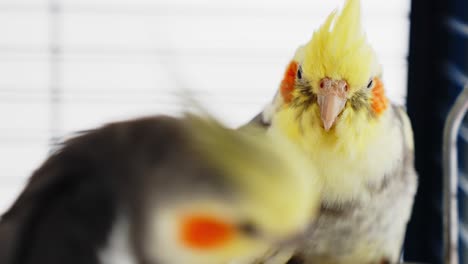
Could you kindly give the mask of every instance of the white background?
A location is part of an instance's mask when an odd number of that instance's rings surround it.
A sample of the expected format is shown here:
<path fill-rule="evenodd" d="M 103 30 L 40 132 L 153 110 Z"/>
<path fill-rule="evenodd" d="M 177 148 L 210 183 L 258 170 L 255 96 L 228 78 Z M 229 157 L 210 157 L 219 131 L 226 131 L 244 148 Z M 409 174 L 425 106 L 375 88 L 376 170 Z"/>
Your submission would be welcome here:
<path fill-rule="evenodd" d="M 17 195 L 33 170 L 46 158 L 52 142 L 74 131 L 88 128 L 119 119 L 159 113 L 173 114 L 180 110 L 176 94 L 183 88 L 188 89 L 209 109 L 231 126 L 242 124 L 258 113 L 274 94 L 285 68 L 297 46 L 309 40 L 313 31 L 335 7 L 342 5 L 342 0 L 240 0 L 234 1 L 202 0 L 0 0 L 0 212 L 4 211 Z M 403 103 L 406 92 L 406 61 L 408 42 L 410 0 L 362 0 L 364 23 L 370 41 L 382 61 L 387 92 L 392 100 Z"/>

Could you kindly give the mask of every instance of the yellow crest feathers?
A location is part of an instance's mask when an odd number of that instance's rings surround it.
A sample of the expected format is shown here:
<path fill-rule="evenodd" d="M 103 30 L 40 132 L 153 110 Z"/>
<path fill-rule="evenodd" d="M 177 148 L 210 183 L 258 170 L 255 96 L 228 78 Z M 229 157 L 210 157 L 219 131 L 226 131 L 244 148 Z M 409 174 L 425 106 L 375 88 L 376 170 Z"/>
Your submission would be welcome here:
<path fill-rule="evenodd" d="M 372 74 L 377 74 L 378 69 L 377 60 L 374 51 L 367 42 L 366 37 L 361 24 L 361 19 L 360 0 L 347 0 L 341 12 L 333 11 L 328 17 L 322 26 L 314 33 L 310 42 L 305 45 L 305 54 L 302 66 L 304 74 L 314 83 L 318 83 L 322 78 L 327 77 L 337 79 L 343 79 L 347 81 L 351 88 L 366 85 Z"/>

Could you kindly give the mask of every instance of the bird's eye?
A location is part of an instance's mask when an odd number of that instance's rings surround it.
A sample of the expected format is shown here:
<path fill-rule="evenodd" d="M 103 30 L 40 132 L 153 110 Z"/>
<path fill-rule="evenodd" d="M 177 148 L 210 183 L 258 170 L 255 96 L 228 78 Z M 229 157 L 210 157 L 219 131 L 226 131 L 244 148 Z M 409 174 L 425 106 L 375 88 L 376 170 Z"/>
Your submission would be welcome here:
<path fill-rule="evenodd" d="M 297 77 L 298 79 L 302 79 L 302 68 L 303 67 L 299 66 L 297 72 Z"/>
<path fill-rule="evenodd" d="M 238 227 L 241 232 L 249 236 L 254 236 L 258 234 L 258 231 L 254 223 L 249 221 L 245 221 L 245 222 L 240 223 Z"/>
<path fill-rule="evenodd" d="M 373 85 L 373 79 L 371 79 L 368 84 L 367 87 L 367 88 L 371 88 Z"/>

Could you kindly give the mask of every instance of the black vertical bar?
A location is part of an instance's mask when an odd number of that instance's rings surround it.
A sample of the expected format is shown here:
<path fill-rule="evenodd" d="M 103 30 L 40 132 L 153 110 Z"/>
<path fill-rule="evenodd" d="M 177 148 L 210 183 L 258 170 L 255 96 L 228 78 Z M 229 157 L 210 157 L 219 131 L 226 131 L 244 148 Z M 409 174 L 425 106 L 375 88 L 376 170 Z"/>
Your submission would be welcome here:
<path fill-rule="evenodd" d="M 430 263 L 441 263 L 442 251 L 442 181 L 441 154 L 443 123 L 442 112 L 447 110 L 442 109 L 439 102 L 447 97 L 447 85 L 442 76 L 443 60 L 447 51 L 447 41 L 446 32 L 443 23 L 443 19 L 446 14 L 448 0 L 413 0 L 411 8 L 410 44 L 408 82 L 408 112 L 412 122 L 414 131 L 416 156 L 415 164 L 419 175 L 419 186 L 413 210 L 412 218 L 409 223 L 405 243 L 405 259 L 411 261 L 420 261 Z"/>

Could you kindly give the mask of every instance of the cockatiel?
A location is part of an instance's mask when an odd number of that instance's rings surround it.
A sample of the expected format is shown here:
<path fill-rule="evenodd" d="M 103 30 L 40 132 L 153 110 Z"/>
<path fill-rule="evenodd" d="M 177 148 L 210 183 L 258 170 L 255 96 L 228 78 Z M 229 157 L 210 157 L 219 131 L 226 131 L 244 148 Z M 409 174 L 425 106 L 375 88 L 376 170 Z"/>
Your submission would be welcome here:
<path fill-rule="evenodd" d="M 413 143 L 411 126 L 407 115 L 401 108 L 391 104 L 385 95 L 380 66 L 375 53 L 367 41 L 361 25 L 359 0 L 347 0 L 341 12 L 333 11 L 307 44 L 299 48 L 289 65 L 274 100 L 253 122 L 259 122 L 267 127 L 269 135 L 278 138 L 286 138 L 301 148 L 311 164 L 316 168 L 323 185 L 321 210 L 315 230 L 297 251 L 294 259 L 289 263 L 379 263 L 396 262 L 399 258 L 406 227 L 410 214 L 417 185 L 417 177 L 413 163 Z"/>
<path fill-rule="evenodd" d="M 293 243 L 307 229 L 319 207 L 319 182 L 309 176 L 311 168 L 307 169 L 307 162 L 289 143 L 271 142 L 251 130 L 244 132 L 227 129 L 209 118 L 202 118 L 191 115 L 180 119 L 161 116 L 110 124 L 68 140 L 37 169 L 15 203 L 2 217 L 0 223 L 0 264 L 93 264 L 97 263 L 194 264 L 231 264 L 254 263 L 259 259 L 272 264 L 285 263 L 280 254 L 275 254 L 275 247 Z M 288 156 L 280 155 L 281 151 L 288 151 Z"/>

